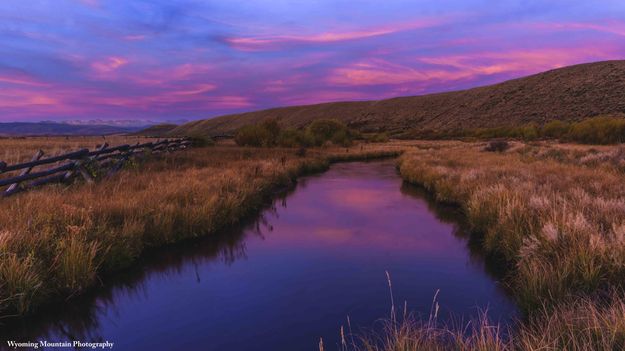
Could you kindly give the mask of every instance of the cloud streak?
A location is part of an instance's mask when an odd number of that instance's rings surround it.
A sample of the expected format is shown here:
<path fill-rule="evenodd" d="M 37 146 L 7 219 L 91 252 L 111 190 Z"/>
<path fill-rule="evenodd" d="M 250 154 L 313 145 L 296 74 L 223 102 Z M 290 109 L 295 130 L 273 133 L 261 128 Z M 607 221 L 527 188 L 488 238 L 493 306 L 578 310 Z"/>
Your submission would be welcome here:
<path fill-rule="evenodd" d="M 318 45 L 349 41 L 360 40 L 414 30 L 434 27 L 439 26 L 450 21 L 447 19 L 438 18 L 434 19 L 423 19 L 409 23 L 392 25 L 367 29 L 348 31 L 337 31 L 306 35 L 284 35 L 249 37 L 233 37 L 225 38 L 224 42 L 237 49 L 242 50 L 276 50 L 285 46 L 313 44 Z"/>

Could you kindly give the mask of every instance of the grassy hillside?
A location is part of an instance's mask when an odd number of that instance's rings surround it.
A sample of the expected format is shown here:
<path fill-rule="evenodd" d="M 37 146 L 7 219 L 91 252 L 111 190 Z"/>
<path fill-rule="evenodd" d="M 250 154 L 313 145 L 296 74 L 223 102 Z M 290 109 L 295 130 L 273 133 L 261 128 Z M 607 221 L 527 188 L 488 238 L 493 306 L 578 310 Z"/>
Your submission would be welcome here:
<path fill-rule="evenodd" d="M 173 124 L 162 123 L 164 124 L 154 125 L 134 133 L 132 135 L 147 136 L 152 136 L 157 137 L 166 136 L 170 132 L 175 129 L 179 125 Z"/>
<path fill-rule="evenodd" d="M 178 135 L 196 133 L 205 133 L 210 135 L 229 134 L 242 126 L 270 118 L 278 118 L 284 126 L 301 127 L 318 118 L 336 118 L 361 131 L 387 131 L 394 135 L 411 130 L 455 130 L 461 128 L 482 128 L 521 125 L 531 122 L 541 124 L 554 119 L 573 121 L 602 114 L 611 114 L 625 112 L 625 60 L 590 63 L 566 67 L 493 85 L 460 91 L 410 97 L 403 97 L 376 101 L 344 102 L 277 108 L 260 111 L 230 115 L 187 123 L 173 130 L 171 134 Z"/>

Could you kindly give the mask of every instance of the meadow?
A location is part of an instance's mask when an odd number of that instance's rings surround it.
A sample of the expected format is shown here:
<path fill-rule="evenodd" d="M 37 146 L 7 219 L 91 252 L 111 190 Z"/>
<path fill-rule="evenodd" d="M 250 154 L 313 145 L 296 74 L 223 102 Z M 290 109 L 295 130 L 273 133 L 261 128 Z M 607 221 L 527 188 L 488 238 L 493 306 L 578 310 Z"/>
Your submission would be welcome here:
<path fill-rule="evenodd" d="M 549 141 L 527 143 L 514 141 L 504 152 L 485 152 L 486 142 L 440 141 L 395 141 L 383 143 L 358 142 L 349 147 L 325 146 L 308 148 L 264 147 L 243 147 L 228 143 L 148 158 L 131 164 L 115 177 L 93 184 L 62 185 L 46 187 L 0 201 L 0 313 L 4 317 L 34 313 L 43 303 L 70 298 L 98 285 L 98 277 L 130 266 L 146 249 L 217 232 L 255 214 L 278 191 L 291 187 L 299 175 L 326 170 L 330 163 L 399 155 L 398 170 L 405 181 L 425 187 L 438 201 L 459 206 L 471 228 L 472 240 L 478 241 L 486 254 L 506 267 L 505 282 L 524 314 L 517 326 L 503 327 L 490 323 L 487 317 L 458 326 L 441 325 L 433 318 L 423 320 L 406 313 L 402 317 L 391 316 L 384 330 L 361 336 L 356 343 L 343 345 L 344 349 L 365 350 L 554 350 L 622 349 L 625 345 L 625 300 L 621 291 L 625 268 L 625 191 L 621 185 L 625 177 L 625 150 L 622 146 L 565 144 Z M 51 154 L 81 147 L 93 147 L 97 139 L 40 139 L 0 139 L 1 153 L 9 163 L 29 158 L 32 151 L 45 145 Z M 134 141 L 119 136 L 111 145 Z"/>

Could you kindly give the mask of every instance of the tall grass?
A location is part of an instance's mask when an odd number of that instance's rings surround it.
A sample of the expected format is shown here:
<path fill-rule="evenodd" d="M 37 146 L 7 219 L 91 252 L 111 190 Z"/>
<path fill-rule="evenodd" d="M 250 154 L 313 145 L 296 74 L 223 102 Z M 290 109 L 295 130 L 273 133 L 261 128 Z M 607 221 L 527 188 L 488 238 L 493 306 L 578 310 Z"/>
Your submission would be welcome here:
<path fill-rule="evenodd" d="M 527 310 L 539 305 L 546 299 L 556 299 L 571 293 L 589 293 L 609 285 L 619 285 L 625 273 L 625 190 L 622 186 L 623 175 L 609 168 L 591 168 L 549 160 L 527 160 L 517 153 L 496 154 L 480 152 L 476 146 L 433 151 L 413 151 L 403 157 L 400 166 L 401 175 L 410 182 L 421 184 L 435 193 L 438 200 L 460 204 L 467 216 L 473 231 L 481 236 L 485 252 L 502 257 L 516 267 L 510 281 L 518 295 L 521 306 Z"/>
<path fill-rule="evenodd" d="M 0 201 L 0 317 L 12 314 L 24 314 L 34 311 L 41 303 L 82 293 L 96 283 L 99 276 L 131 265 L 146 248 L 168 244 L 188 238 L 213 234 L 258 211 L 274 192 L 291 186 L 298 175 L 327 169 L 330 158 L 348 154 L 353 158 L 361 157 L 386 156 L 389 148 L 382 146 L 370 146 L 348 150 L 341 148 L 311 149 L 305 157 L 298 156 L 295 149 L 246 148 L 220 146 L 185 151 L 147 159 L 143 164 L 132 164 L 116 177 L 94 184 L 76 184 L 69 186 L 49 186 Z"/>
<path fill-rule="evenodd" d="M 437 201 L 459 204 L 465 213 L 474 235 L 479 239 L 486 253 L 503 258 L 511 268 L 506 279 L 521 309 L 527 313 L 525 322 L 503 343 L 488 346 L 495 348 L 527 350 L 614 350 L 623 348 L 625 317 L 625 300 L 620 292 L 625 278 L 625 190 L 622 186 L 625 177 L 619 167 L 608 156 L 603 163 L 599 157 L 591 167 L 584 160 L 598 152 L 591 148 L 571 148 L 577 156 L 564 162 L 557 157 L 528 157 L 526 147 L 515 148 L 503 153 L 482 152 L 480 143 L 449 143 L 442 147 L 434 143 L 425 143 L 421 147 L 412 149 L 400 158 L 399 169 L 404 180 L 423 186 L 435 194 Z M 481 349 L 480 345 L 462 346 L 454 339 L 438 349 L 438 337 L 434 338 L 434 346 L 404 346 L 405 339 L 421 340 L 423 334 L 429 335 L 429 326 L 409 321 L 404 327 L 411 331 L 397 336 L 387 334 L 393 341 L 380 350 L 459 349 Z M 469 333 L 470 339 L 484 332 L 479 329 Z M 618 146 L 600 152 L 613 154 Z"/>
<path fill-rule="evenodd" d="M 468 322 L 454 325 L 439 324 L 435 319 L 420 319 L 408 314 L 402 316 L 398 319 L 390 317 L 382 322 L 383 326 L 377 332 L 369 334 L 343 337 L 341 345 L 343 351 L 441 351 L 452 350 L 475 351 L 552 351 L 561 350 L 578 351 L 601 350 L 622 350 L 625 346 L 625 304 L 623 299 L 616 295 L 610 295 L 609 302 L 601 303 L 594 299 L 584 298 L 542 309 L 527 321 L 519 324 L 514 328 L 501 326 L 490 322 L 485 313 Z"/>
<path fill-rule="evenodd" d="M 44 151 L 46 156 L 58 155 L 83 148 L 93 149 L 97 145 L 101 144 L 105 142 L 112 146 L 127 144 L 143 143 L 156 140 L 155 138 L 148 138 L 140 136 L 89 136 L 79 137 L 42 136 L 38 137 L 0 137 L 0 160 L 10 164 L 29 161 L 35 152 L 40 149 Z"/>
<path fill-rule="evenodd" d="M 432 351 L 445 350 L 481 350 L 486 351 L 509 350 L 511 345 L 505 328 L 490 323 L 486 313 L 481 313 L 479 317 L 466 323 L 446 324 L 440 323 L 438 319 L 439 305 L 437 298 L 438 290 L 434 296 L 431 308 L 427 319 L 419 318 L 408 312 L 405 303 L 402 311 L 398 311 L 394 301 L 391 278 L 388 272 L 386 273 L 391 303 L 391 309 L 389 318 L 382 321 L 382 328 L 374 333 L 354 336 L 348 319 L 347 318 L 349 335 L 345 334 L 343 326 L 341 329 L 341 351 L 371 351 L 420 350 Z"/>

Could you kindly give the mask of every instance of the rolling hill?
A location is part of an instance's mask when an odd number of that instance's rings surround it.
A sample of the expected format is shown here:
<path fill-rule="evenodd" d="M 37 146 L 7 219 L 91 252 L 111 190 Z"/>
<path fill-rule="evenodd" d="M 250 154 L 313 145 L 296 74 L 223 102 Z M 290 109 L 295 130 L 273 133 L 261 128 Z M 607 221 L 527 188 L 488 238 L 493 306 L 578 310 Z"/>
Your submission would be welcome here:
<path fill-rule="evenodd" d="M 164 124 L 159 124 L 151 126 L 136 132 L 132 134 L 134 135 L 156 137 L 165 136 L 179 126 L 175 124 L 163 123 Z"/>
<path fill-rule="evenodd" d="M 410 130 L 453 130 L 469 128 L 512 126 L 535 122 L 539 124 L 555 119 L 572 121 L 603 114 L 625 113 L 625 60 L 618 60 L 574 65 L 492 85 L 459 91 L 373 101 L 339 102 L 277 108 L 245 113 L 229 115 L 186 123 L 172 130 L 169 135 L 185 135 L 199 133 L 211 135 L 230 134 L 242 126 L 270 118 L 278 118 L 283 126 L 301 127 L 318 118 L 337 118 L 362 131 L 386 131 L 397 134 Z"/>

